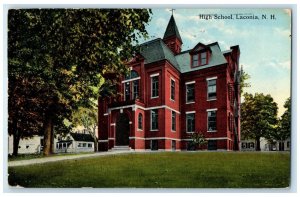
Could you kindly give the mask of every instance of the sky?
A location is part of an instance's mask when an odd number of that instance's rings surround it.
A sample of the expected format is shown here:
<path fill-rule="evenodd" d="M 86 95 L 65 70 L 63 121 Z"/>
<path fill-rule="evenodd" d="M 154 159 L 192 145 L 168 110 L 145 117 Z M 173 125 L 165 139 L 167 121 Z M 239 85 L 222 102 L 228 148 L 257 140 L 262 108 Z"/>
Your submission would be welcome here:
<path fill-rule="evenodd" d="M 182 51 L 193 48 L 198 43 L 208 44 L 214 42 L 218 42 L 222 51 L 227 50 L 232 46 L 239 45 L 241 53 L 240 56 L 240 66 L 242 65 L 244 71 L 250 75 L 250 79 L 248 81 L 252 86 L 245 89 L 245 92 L 270 94 L 278 105 L 278 116 L 281 116 L 285 110 L 283 106 L 287 98 L 290 97 L 291 63 L 291 11 L 287 9 L 227 9 L 175 9 L 173 14 L 183 42 Z M 171 15 L 171 9 L 152 9 L 152 13 L 151 20 L 146 28 L 150 37 L 144 41 L 149 40 L 159 37 L 162 38 Z M 235 14 L 239 14 L 239 16 L 256 16 L 260 19 L 239 19 L 235 18 Z M 207 20 L 198 16 L 204 14 L 213 14 L 212 19 Z M 214 19 L 215 14 L 219 17 L 233 15 L 233 19 Z M 261 15 L 265 15 L 268 19 L 263 19 Z M 276 19 L 271 19 L 272 14 Z"/>

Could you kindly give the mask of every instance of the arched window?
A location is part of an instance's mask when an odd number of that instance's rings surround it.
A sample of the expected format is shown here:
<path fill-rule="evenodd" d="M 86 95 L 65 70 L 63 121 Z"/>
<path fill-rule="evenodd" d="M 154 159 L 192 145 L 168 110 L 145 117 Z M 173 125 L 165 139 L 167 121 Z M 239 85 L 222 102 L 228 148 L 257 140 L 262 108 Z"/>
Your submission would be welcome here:
<path fill-rule="evenodd" d="M 125 80 L 134 79 L 134 78 L 138 78 L 139 76 L 138 72 L 137 72 L 133 70 L 131 70 L 129 74 L 126 75 Z"/>
<path fill-rule="evenodd" d="M 143 129 L 142 122 L 143 122 L 143 118 L 141 113 L 139 113 L 138 118 L 138 129 L 141 130 Z"/>

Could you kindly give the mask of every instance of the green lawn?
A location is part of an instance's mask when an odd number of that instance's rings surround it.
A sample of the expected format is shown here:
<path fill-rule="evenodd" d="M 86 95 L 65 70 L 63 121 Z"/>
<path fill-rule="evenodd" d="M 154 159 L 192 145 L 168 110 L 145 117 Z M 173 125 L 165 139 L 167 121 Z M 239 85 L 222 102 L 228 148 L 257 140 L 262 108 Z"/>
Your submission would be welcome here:
<path fill-rule="evenodd" d="M 24 187 L 47 187 L 54 188 L 58 187 L 67 188 L 92 187 L 97 188 L 126 187 L 149 188 L 280 188 L 289 186 L 290 178 L 290 153 L 282 153 L 225 152 L 166 152 L 162 153 L 142 153 L 106 156 L 102 157 L 87 158 L 27 166 L 13 167 L 9 167 L 9 182 L 12 186 L 17 184 Z"/>

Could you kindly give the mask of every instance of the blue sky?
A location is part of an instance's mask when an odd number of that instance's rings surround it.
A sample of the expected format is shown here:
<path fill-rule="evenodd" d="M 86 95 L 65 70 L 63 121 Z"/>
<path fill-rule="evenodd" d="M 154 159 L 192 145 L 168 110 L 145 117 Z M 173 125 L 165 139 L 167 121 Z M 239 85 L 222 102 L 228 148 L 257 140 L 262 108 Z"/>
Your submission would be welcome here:
<path fill-rule="evenodd" d="M 289 9 L 254 9 L 176 9 L 174 12 L 174 17 L 181 35 L 183 42 L 182 50 L 186 50 L 194 47 L 199 42 L 206 44 L 214 42 L 218 42 L 222 50 L 226 50 L 235 45 L 239 45 L 241 50 L 240 63 L 243 67 L 244 71 L 251 76 L 250 81 L 252 87 L 245 89 L 246 92 L 253 93 L 257 92 L 271 95 L 278 104 L 279 110 L 278 116 L 284 112 L 283 104 L 290 95 L 291 56 L 291 14 Z M 147 28 L 150 38 L 147 40 L 159 37 L 162 38 L 170 17 L 171 13 L 170 9 L 153 9 L 152 19 Z M 212 19 L 210 20 L 200 19 L 199 14 L 216 14 L 221 15 L 239 14 L 254 15 L 259 17 L 259 20 L 243 19 L 240 20 L 236 19 Z M 263 20 L 261 15 L 266 15 L 268 19 Z M 274 15 L 276 19 L 272 20 L 270 15 Z"/>

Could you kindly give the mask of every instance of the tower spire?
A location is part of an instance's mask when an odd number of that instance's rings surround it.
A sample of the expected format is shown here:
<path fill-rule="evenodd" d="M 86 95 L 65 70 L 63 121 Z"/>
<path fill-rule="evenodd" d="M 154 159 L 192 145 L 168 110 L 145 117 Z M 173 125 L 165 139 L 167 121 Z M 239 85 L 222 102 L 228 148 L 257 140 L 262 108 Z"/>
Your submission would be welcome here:
<path fill-rule="evenodd" d="M 171 16 L 165 32 L 164 35 L 163 40 L 168 47 L 172 50 L 174 54 L 177 54 L 181 52 L 181 50 L 182 40 L 177 27 L 173 14 L 174 9 L 171 9 L 172 13 L 172 15 Z"/>

